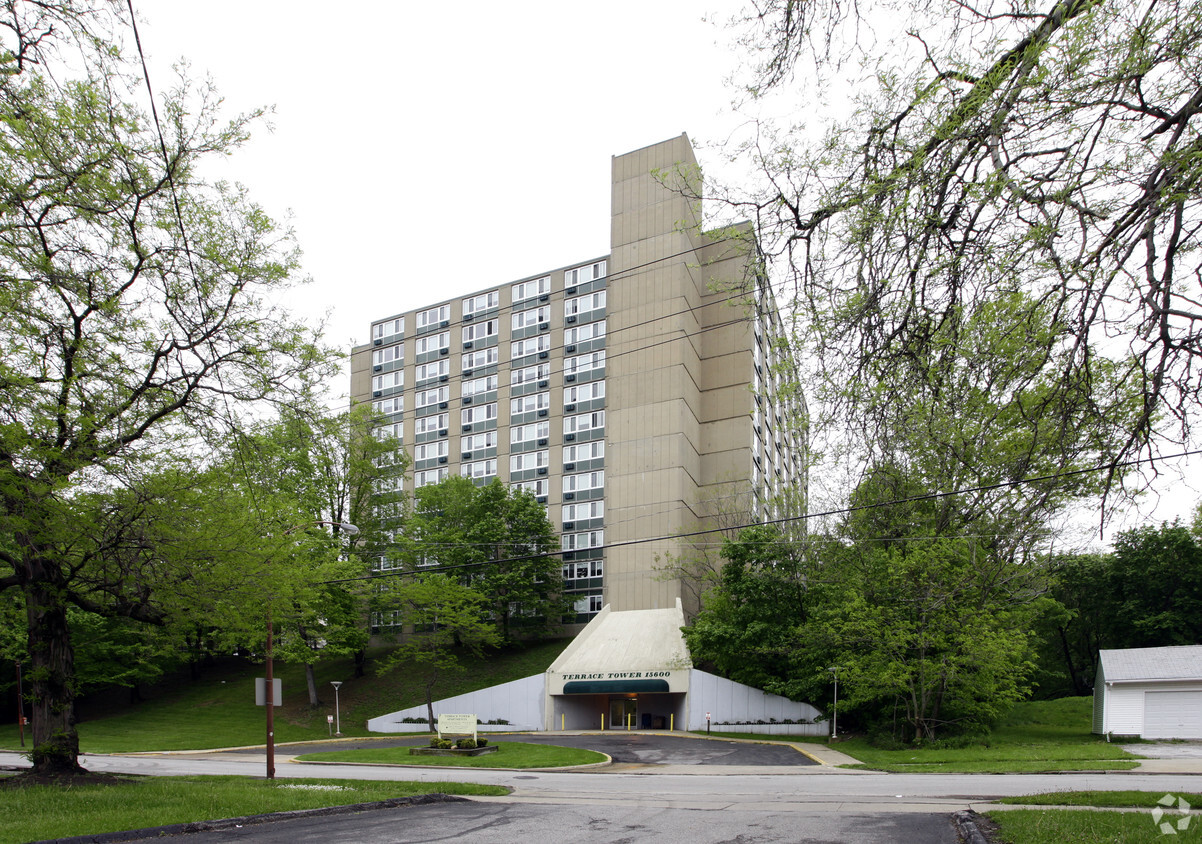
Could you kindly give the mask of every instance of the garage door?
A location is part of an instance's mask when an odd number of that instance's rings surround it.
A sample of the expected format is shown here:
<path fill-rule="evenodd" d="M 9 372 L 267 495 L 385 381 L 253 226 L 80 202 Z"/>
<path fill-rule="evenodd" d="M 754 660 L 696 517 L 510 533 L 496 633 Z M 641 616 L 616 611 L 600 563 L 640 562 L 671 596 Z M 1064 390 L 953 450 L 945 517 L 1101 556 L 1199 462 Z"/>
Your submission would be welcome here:
<path fill-rule="evenodd" d="M 1202 691 L 1145 691 L 1144 739 L 1202 739 Z"/>

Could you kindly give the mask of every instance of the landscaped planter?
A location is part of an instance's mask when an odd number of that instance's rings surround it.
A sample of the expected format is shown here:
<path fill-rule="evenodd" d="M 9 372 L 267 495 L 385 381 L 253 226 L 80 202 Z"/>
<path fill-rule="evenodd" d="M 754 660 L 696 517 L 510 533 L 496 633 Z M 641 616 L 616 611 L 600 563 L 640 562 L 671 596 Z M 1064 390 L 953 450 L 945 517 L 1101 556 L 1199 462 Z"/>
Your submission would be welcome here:
<path fill-rule="evenodd" d="M 486 746 L 468 749 L 461 749 L 455 748 L 447 749 L 428 747 L 413 747 L 409 749 L 410 755 L 455 756 L 477 756 L 498 751 L 500 746 L 494 745 L 486 745 Z"/>
<path fill-rule="evenodd" d="M 725 724 L 711 723 L 710 729 L 714 732 L 743 733 L 754 733 L 772 735 L 825 736 L 829 734 L 829 727 L 826 723 L 814 724 Z M 696 730 L 705 730 L 704 724 Z"/>

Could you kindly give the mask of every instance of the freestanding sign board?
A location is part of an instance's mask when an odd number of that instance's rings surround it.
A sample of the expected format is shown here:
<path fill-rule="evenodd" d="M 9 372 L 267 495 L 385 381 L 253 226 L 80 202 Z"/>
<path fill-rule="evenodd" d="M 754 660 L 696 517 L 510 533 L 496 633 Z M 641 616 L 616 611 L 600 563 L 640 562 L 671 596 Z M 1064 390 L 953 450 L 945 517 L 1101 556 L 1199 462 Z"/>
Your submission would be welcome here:
<path fill-rule="evenodd" d="M 255 695 L 255 703 L 259 706 L 265 706 L 266 702 L 266 678 L 256 678 Z M 282 706 L 282 682 L 280 678 L 273 678 L 272 693 L 273 706 Z"/>
<path fill-rule="evenodd" d="M 477 739 L 477 716 L 473 714 L 439 714 L 437 724 L 437 730 L 441 740 L 444 734 L 465 736 L 470 735 L 473 739 Z"/>

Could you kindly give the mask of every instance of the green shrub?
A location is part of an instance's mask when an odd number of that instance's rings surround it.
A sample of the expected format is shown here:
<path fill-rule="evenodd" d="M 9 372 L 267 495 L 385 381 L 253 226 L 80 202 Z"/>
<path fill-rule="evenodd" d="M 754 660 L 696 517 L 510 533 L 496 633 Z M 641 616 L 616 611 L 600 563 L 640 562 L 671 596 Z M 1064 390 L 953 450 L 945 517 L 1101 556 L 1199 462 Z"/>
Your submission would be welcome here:
<path fill-rule="evenodd" d="M 429 743 L 429 747 L 436 748 L 440 747 L 441 739 L 437 736 L 435 736 L 430 739 Z"/>
<path fill-rule="evenodd" d="M 474 749 L 477 747 L 477 743 L 474 739 L 468 738 L 458 739 L 456 743 L 457 749 L 466 750 Z"/>
<path fill-rule="evenodd" d="M 477 747 L 483 747 L 488 744 L 488 740 L 485 738 L 478 738 L 476 743 Z"/>
<path fill-rule="evenodd" d="M 454 743 L 449 740 L 440 740 L 437 746 L 441 749 L 451 749 L 454 747 Z"/>

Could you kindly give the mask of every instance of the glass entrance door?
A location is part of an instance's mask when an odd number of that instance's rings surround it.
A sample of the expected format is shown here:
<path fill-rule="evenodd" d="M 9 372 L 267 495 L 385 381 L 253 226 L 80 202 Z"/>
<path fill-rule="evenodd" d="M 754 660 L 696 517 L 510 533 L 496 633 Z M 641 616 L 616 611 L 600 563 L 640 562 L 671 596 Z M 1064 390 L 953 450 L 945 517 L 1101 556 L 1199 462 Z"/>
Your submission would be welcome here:
<path fill-rule="evenodd" d="M 610 699 L 609 714 L 611 729 L 632 729 L 637 727 L 637 717 L 638 711 L 637 698 L 615 697 Z"/>

